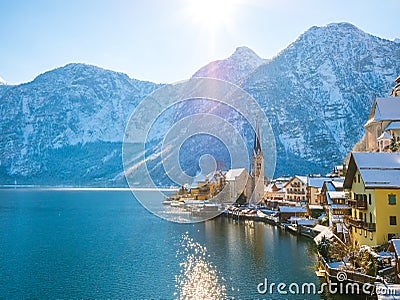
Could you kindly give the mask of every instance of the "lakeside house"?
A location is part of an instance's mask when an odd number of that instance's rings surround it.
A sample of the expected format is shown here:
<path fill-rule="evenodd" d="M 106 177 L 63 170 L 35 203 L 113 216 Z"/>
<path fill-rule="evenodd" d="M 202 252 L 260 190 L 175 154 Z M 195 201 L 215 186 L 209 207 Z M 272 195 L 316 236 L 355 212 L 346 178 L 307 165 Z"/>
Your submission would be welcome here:
<path fill-rule="evenodd" d="M 319 205 L 321 204 L 320 200 L 322 191 L 322 188 L 325 182 L 332 182 L 336 180 L 340 182 L 344 181 L 340 178 L 334 178 L 318 176 L 308 176 L 307 179 L 307 200 L 310 205 Z"/>
<path fill-rule="evenodd" d="M 351 210 L 348 204 L 346 195 L 344 191 L 330 191 L 326 193 L 327 201 L 327 206 L 326 206 L 329 218 L 328 217 L 329 222 L 329 226 L 333 232 L 341 238 L 346 242 L 348 239 L 348 231 L 344 225 L 345 217 L 351 214 Z"/>
<path fill-rule="evenodd" d="M 308 215 L 307 208 L 304 206 L 279 206 L 278 210 L 279 212 L 279 222 L 282 223 L 287 223 L 290 219 L 294 217 L 299 218 L 304 218 Z"/>
<path fill-rule="evenodd" d="M 285 201 L 306 202 L 307 200 L 307 176 L 300 176 L 296 175 L 291 178 L 284 186 L 285 190 Z"/>
<path fill-rule="evenodd" d="M 280 177 L 271 181 L 265 188 L 264 195 L 264 199 L 267 200 L 277 201 L 281 201 L 285 200 L 285 196 L 286 192 L 285 187 L 286 183 L 292 178 L 289 177 Z"/>
<path fill-rule="evenodd" d="M 400 236 L 400 205 L 399 201 L 400 197 L 400 153 L 378 152 L 353 152 L 351 155 L 344 183 L 344 187 L 349 193 L 348 203 L 352 210 L 352 214 L 345 219 L 345 224 L 349 230 L 350 238 L 353 244 L 370 246 L 379 245 L 386 243 L 396 236 Z"/>
<path fill-rule="evenodd" d="M 383 98 L 375 98 L 367 121 L 364 127 L 366 131 L 366 151 L 379 151 L 381 152 L 389 150 L 391 141 L 397 144 L 397 148 L 400 141 L 400 75 L 396 80 L 396 84 L 391 93 L 391 97 Z"/>
<path fill-rule="evenodd" d="M 339 192 L 343 191 L 343 186 L 344 178 L 336 178 L 325 181 L 321 189 L 321 190 L 320 194 L 318 198 L 318 202 L 319 204 L 324 206 L 328 204 L 327 197 L 327 192 Z"/>

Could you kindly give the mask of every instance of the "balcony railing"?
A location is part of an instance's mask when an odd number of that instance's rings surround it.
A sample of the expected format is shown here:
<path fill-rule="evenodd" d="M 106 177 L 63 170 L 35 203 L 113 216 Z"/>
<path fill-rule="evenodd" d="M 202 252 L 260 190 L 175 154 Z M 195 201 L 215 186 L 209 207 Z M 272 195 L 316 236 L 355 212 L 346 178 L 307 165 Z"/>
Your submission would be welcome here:
<path fill-rule="evenodd" d="M 363 222 L 363 229 L 365 229 L 369 231 L 376 231 L 376 223 L 369 223 Z"/>
<path fill-rule="evenodd" d="M 348 199 L 348 203 L 350 207 L 358 209 L 367 209 L 367 201 L 365 200 L 360 200 Z"/>
<path fill-rule="evenodd" d="M 363 220 L 359 219 L 354 219 L 353 217 L 349 216 L 345 216 L 344 218 L 344 222 L 354 227 L 367 230 L 370 231 L 376 231 L 376 223 L 372 223 L 364 222 Z"/>

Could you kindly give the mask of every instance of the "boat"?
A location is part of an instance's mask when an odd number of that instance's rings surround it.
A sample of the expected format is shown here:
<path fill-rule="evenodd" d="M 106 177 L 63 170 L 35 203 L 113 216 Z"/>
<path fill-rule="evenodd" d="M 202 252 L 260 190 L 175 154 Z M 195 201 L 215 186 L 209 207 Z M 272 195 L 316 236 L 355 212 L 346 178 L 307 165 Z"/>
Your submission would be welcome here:
<path fill-rule="evenodd" d="M 170 204 L 171 206 L 172 207 L 182 207 L 184 206 L 184 202 L 175 200 L 173 200 L 173 202 L 172 200 Z"/>

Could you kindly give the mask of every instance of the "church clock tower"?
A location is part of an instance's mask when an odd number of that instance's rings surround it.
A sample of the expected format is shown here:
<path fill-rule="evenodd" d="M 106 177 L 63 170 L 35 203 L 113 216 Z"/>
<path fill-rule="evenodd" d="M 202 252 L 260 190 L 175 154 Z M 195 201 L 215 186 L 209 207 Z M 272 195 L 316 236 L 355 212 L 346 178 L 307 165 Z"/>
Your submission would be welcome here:
<path fill-rule="evenodd" d="M 258 114 L 256 117 L 256 126 L 255 133 L 254 144 L 252 152 L 251 161 L 252 190 L 253 191 L 251 199 L 251 203 L 254 204 L 258 203 L 262 200 L 264 193 L 264 160 L 263 153 L 261 147 L 259 127 L 258 120 Z"/>

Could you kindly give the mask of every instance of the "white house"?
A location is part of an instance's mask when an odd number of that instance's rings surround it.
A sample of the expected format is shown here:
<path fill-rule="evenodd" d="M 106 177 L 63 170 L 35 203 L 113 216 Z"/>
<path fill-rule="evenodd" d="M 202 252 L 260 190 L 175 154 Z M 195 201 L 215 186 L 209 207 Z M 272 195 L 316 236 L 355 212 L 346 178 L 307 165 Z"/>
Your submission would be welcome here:
<path fill-rule="evenodd" d="M 227 187 L 227 193 L 226 202 L 235 202 L 238 198 L 242 192 L 243 192 L 246 197 L 251 197 L 251 189 L 252 181 L 250 176 L 248 172 L 245 168 L 239 168 L 235 169 L 230 169 L 225 175 L 225 179 Z"/>

